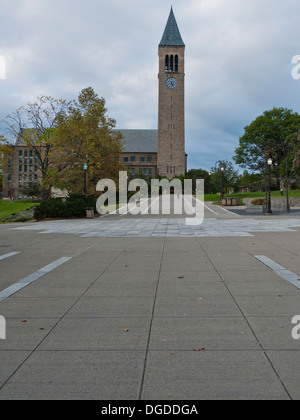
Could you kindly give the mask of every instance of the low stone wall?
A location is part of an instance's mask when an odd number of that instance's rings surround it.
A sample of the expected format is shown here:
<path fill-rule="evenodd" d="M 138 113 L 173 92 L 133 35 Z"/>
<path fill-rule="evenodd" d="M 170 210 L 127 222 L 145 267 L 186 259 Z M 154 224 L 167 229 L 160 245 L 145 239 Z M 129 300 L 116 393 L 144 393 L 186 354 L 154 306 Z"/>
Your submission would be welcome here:
<path fill-rule="evenodd" d="M 272 197 L 271 202 L 272 200 L 272 207 L 282 207 L 286 206 L 286 197 Z M 290 200 L 290 206 L 293 207 L 300 207 L 300 197 L 292 197 L 288 200 Z M 262 197 L 258 198 L 253 197 L 251 198 L 244 198 L 243 200 L 245 205 L 248 207 L 252 206 L 251 203 L 254 200 L 258 199 L 262 199 Z"/>

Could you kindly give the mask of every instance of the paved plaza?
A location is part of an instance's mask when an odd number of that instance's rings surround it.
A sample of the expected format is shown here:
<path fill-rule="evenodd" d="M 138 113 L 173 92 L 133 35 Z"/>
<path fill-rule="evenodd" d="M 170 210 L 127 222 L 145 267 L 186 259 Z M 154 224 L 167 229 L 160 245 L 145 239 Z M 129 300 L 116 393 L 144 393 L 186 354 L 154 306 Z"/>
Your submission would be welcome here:
<path fill-rule="evenodd" d="M 6 339 L 0 340 L 0 399 L 82 399 L 138 401 L 144 400 L 263 399 L 283 400 L 300 399 L 300 342 L 292 333 L 300 330 L 291 320 L 300 313 L 300 216 L 247 217 L 208 205 L 202 226 L 187 226 L 184 218 L 175 217 L 116 215 L 90 220 L 51 221 L 47 222 L 0 226 L 0 315 L 6 319 Z"/>

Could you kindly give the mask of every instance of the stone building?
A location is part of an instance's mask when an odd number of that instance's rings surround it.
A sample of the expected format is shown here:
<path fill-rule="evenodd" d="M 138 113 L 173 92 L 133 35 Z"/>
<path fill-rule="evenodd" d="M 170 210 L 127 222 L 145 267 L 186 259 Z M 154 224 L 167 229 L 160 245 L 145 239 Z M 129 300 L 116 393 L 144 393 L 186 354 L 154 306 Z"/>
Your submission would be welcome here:
<path fill-rule="evenodd" d="M 124 145 L 123 154 L 118 159 L 128 167 L 129 175 L 134 176 L 142 175 L 146 177 L 155 178 L 158 174 L 171 178 L 185 173 L 187 166 L 187 157 L 185 150 L 185 45 L 182 39 L 172 8 L 158 49 L 159 62 L 158 85 L 158 129 L 126 129 L 118 129 L 122 132 Z M 25 198 L 22 189 L 32 183 L 36 183 L 40 181 L 37 155 L 19 140 L 12 147 L 12 152 L 4 169 L 3 186 L 3 197 Z"/>

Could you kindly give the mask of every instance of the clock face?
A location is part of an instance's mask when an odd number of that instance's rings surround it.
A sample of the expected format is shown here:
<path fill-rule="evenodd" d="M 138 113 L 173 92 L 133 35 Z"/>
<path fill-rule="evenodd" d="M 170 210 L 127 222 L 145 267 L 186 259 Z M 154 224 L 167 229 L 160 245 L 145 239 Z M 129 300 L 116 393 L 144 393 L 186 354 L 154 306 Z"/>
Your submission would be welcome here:
<path fill-rule="evenodd" d="M 175 78 L 171 77 L 172 78 L 169 78 L 166 82 L 167 87 L 171 89 L 175 89 L 177 86 L 177 80 Z"/>

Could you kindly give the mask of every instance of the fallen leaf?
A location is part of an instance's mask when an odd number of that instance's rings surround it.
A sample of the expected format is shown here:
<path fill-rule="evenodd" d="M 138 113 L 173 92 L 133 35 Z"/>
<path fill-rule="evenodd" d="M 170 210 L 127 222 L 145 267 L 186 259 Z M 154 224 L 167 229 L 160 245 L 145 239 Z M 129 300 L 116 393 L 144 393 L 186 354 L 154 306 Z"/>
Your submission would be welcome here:
<path fill-rule="evenodd" d="M 27 320 L 22 320 L 22 323 L 27 323 Z"/>
<path fill-rule="evenodd" d="M 200 352 L 201 351 L 205 351 L 205 348 L 195 348 L 194 351 Z"/>
<path fill-rule="evenodd" d="M 129 332 L 129 329 L 125 329 L 124 332 Z"/>
<path fill-rule="evenodd" d="M 180 279 L 183 279 L 185 277 L 183 276 L 180 276 L 176 278 Z"/>

